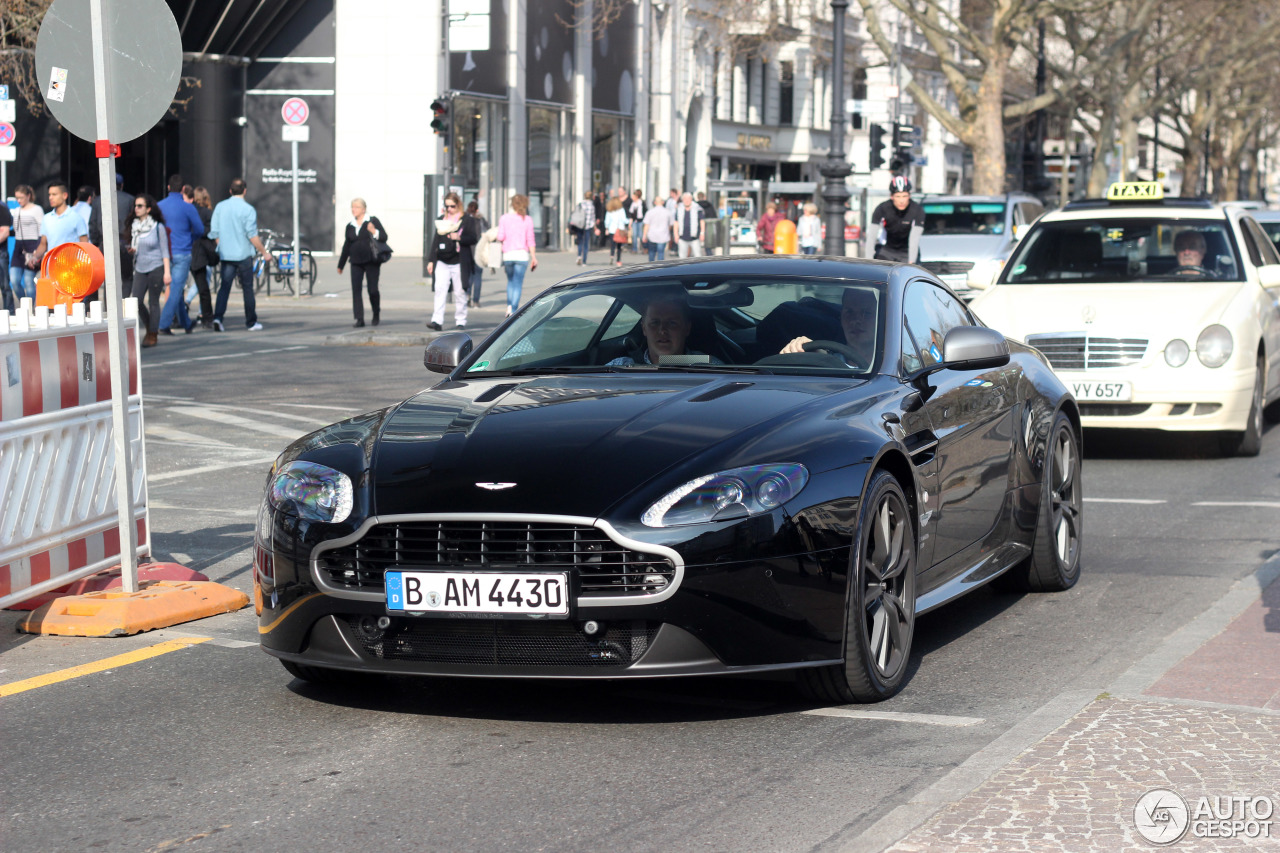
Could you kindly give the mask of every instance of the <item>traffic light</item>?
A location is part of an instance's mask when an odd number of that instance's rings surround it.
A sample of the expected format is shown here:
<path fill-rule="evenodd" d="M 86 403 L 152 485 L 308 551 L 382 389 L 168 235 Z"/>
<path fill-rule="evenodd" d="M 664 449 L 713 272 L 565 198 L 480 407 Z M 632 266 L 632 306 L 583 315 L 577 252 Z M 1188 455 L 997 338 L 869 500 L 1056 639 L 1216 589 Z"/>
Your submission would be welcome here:
<path fill-rule="evenodd" d="M 905 124 L 896 126 L 895 141 L 895 148 L 902 150 L 909 150 L 913 148 L 915 143 L 913 138 L 914 130 L 914 126 Z"/>
<path fill-rule="evenodd" d="M 448 107 L 448 99 L 440 98 L 433 101 L 430 106 L 433 116 L 430 127 L 446 146 L 449 144 Z"/>
<path fill-rule="evenodd" d="M 870 170 L 874 170 L 883 168 L 885 163 L 884 156 L 885 145 L 883 140 L 884 132 L 884 128 L 877 124 L 871 124 L 869 128 L 870 150 Z"/>
<path fill-rule="evenodd" d="M 899 173 L 904 172 L 912 163 L 914 159 L 912 152 L 914 145 L 913 133 L 914 129 L 911 125 L 903 125 L 895 124 L 893 128 L 893 152 L 889 167 L 892 172 Z"/>

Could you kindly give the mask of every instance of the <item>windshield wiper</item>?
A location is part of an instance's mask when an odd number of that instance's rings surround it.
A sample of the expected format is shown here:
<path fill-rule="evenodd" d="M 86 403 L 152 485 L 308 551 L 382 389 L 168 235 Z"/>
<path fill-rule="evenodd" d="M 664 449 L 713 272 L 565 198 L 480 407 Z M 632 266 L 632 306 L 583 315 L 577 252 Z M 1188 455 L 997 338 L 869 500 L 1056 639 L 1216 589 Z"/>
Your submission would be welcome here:
<path fill-rule="evenodd" d="M 466 371 L 466 376 L 480 376 L 488 378 L 495 377 L 525 375 L 553 374 L 598 373 L 613 373 L 620 372 L 624 369 L 618 366 L 600 365 L 596 366 L 529 366 L 517 367 L 504 370 Z"/>
<path fill-rule="evenodd" d="M 768 368 L 751 365 L 732 365 L 705 363 L 695 363 L 693 364 L 669 365 L 644 365 L 646 369 L 653 370 L 691 372 L 727 372 L 773 374 L 773 371 Z"/>

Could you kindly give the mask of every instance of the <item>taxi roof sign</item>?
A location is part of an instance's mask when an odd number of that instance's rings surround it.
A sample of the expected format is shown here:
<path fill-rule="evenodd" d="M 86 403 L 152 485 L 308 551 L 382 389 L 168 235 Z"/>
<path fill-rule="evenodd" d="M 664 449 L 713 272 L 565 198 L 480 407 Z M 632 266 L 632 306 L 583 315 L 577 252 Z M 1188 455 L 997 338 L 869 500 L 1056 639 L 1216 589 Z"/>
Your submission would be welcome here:
<path fill-rule="evenodd" d="M 1118 201 L 1137 202 L 1162 200 L 1164 196 L 1163 187 L 1160 182 L 1152 181 L 1148 182 L 1120 182 L 1112 183 L 1108 189 L 1106 199 L 1110 201 Z"/>

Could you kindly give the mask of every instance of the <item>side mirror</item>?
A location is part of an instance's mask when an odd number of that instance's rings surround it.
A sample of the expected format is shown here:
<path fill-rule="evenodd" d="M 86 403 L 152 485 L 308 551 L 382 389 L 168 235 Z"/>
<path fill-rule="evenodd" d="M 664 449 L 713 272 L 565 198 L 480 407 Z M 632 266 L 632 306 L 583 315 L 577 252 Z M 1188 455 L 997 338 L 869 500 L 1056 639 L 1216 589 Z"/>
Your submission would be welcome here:
<path fill-rule="evenodd" d="M 954 328 L 946 334 L 943 347 L 943 364 L 947 369 L 966 370 L 979 370 L 999 367 L 1008 363 L 1010 359 L 1010 351 L 1008 342 L 1003 334 L 995 330 L 983 327 L 964 326 Z"/>
<path fill-rule="evenodd" d="M 424 365 L 429 371 L 448 374 L 471 353 L 473 346 L 470 336 L 463 332 L 454 332 L 438 336 L 429 343 L 424 352 Z"/>
<path fill-rule="evenodd" d="M 1012 227 L 1012 238 L 1015 243 L 1020 239 L 1026 225 L 1017 224 Z"/>
<path fill-rule="evenodd" d="M 980 260 L 974 263 L 968 272 L 966 278 L 966 283 L 969 288 L 975 290 L 986 290 L 993 286 L 1003 267 L 1003 261 Z"/>
<path fill-rule="evenodd" d="M 1274 264 L 1260 266 L 1258 269 L 1259 278 L 1261 285 L 1265 288 L 1270 289 L 1280 286 L 1280 265 Z"/>

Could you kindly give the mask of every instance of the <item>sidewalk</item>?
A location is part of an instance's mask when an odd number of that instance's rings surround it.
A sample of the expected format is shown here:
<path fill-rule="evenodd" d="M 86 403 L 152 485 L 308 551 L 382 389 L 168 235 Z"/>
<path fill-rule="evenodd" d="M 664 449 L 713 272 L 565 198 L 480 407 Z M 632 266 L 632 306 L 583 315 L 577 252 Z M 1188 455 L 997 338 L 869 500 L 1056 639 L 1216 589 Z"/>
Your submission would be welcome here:
<path fill-rule="evenodd" d="M 1195 621 L 1168 639 L 1163 646 L 1046 736 L 944 807 L 908 834 L 868 831 L 848 849 L 887 849 L 893 853 L 1148 850 L 1163 844 L 1194 851 L 1257 849 L 1280 850 L 1280 580 L 1280 560 L 1273 558 Z"/>

